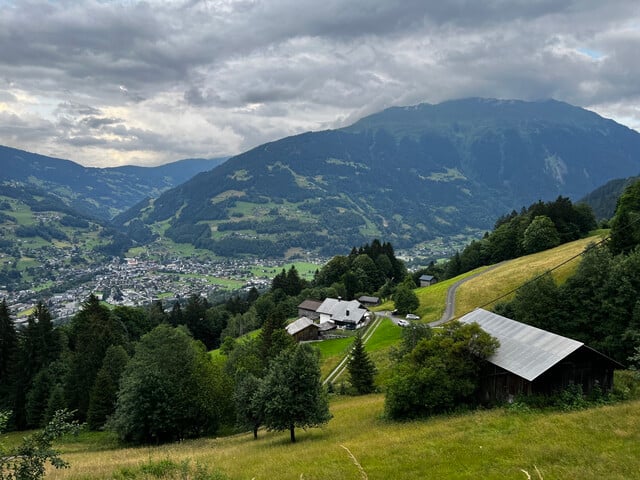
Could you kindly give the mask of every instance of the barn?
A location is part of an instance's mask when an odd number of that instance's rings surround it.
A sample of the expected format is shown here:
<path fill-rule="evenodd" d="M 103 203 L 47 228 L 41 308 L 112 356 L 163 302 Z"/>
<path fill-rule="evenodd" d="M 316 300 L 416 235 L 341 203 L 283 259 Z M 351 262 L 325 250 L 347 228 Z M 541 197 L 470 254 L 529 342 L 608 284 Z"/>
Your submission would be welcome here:
<path fill-rule="evenodd" d="M 499 340 L 500 345 L 496 352 L 490 357 L 482 378 L 480 396 L 482 402 L 511 401 L 516 395 L 549 394 L 565 389 L 571 385 L 581 385 L 584 393 L 589 394 L 597 384 L 603 391 L 610 391 L 613 385 L 613 371 L 624 367 L 619 363 L 594 350 L 580 342 L 534 327 L 521 323 L 482 309 L 477 309 L 459 319 L 463 323 L 478 323 L 483 330 Z"/>
<path fill-rule="evenodd" d="M 286 331 L 293 337 L 296 342 L 318 340 L 319 326 L 310 319 L 306 317 L 301 317 L 286 327 Z"/>

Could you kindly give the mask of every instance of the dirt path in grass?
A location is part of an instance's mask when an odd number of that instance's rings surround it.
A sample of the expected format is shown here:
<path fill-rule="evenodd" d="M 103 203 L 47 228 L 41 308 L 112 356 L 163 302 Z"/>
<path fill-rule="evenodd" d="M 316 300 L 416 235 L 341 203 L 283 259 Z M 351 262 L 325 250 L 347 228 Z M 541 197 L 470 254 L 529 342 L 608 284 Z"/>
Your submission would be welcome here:
<path fill-rule="evenodd" d="M 348 352 L 345 356 L 335 369 L 332 370 L 323 382 L 323 385 L 336 380 L 343 373 L 347 366 L 347 362 L 350 356 L 351 350 L 350 346 Z M 375 316 L 376 318 L 371 325 L 371 326 L 363 336 L 362 338 L 363 344 L 366 344 L 368 340 L 372 337 L 375 331 L 382 322 L 382 317 Z"/>

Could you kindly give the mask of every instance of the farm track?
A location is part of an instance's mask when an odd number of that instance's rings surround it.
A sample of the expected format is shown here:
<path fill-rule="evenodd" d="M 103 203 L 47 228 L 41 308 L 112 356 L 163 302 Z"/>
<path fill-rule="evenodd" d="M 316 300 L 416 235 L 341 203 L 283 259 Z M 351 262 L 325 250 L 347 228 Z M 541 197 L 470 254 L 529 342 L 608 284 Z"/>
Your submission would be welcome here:
<path fill-rule="evenodd" d="M 347 367 L 347 363 L 351 352 L 351 348 L 350 346 L 348 352 L 338 365 L 332 370 L 323 382 L 323 385 L 325 385 L 336 380 L 337 378 L 341 376 L 344 371 Z M 364 345 L 371 338 L 375 331 L 381 323 L 383 317 L 376 316 L 375 320 L 367 330 L 362 339 Z"/>

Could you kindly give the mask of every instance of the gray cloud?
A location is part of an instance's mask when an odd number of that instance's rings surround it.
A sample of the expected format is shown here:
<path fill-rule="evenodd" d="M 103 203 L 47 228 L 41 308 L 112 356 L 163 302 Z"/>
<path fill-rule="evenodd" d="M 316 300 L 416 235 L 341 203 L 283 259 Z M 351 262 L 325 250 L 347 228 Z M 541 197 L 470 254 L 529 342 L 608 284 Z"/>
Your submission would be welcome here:
<path fill-rule="evenodd" d="M 554 97 L 610 115 L 637 128 L 640 123 L 640 65 L 636 60 L 640 34 L 640 4 L 635 0 L 604 2 L 592 0 L 453 0 L 444 2 L 369 0 L 245 0 L 137 1 L 5 0 L 0 21 L 0 67 L 5 80 L 0 86 L 0 142 L 47 154 L 55 153 L 88 164 L 116 161 L 121 162 L 156 163 L 185 157 L 234 154 L 268 140 L 308 130 L 341 126 L 386 107 L 472 96 L 531 99 Z"/>

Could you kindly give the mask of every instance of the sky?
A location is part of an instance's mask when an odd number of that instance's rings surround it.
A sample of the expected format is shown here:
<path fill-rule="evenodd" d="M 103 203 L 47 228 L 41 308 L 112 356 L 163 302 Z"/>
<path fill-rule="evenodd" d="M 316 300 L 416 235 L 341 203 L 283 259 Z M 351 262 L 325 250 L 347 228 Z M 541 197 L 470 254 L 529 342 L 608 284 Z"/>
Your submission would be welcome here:
<path fill-rule="evenodd" d="M 237 154 L 264 143 L 301 132 L 343 127 L 384 108 L 471 97 L 535 100 L 553 98 L 586 108 L 640 131 L 640 3 L 636 0 L 397 0 L 148 0 L 144 2 L 129 0 L 0 0 L 0 144 L 73 161 L 87 166 L 104 167 L 130 164 L 151 166 L 186 158 L 210 158 Z"/>

